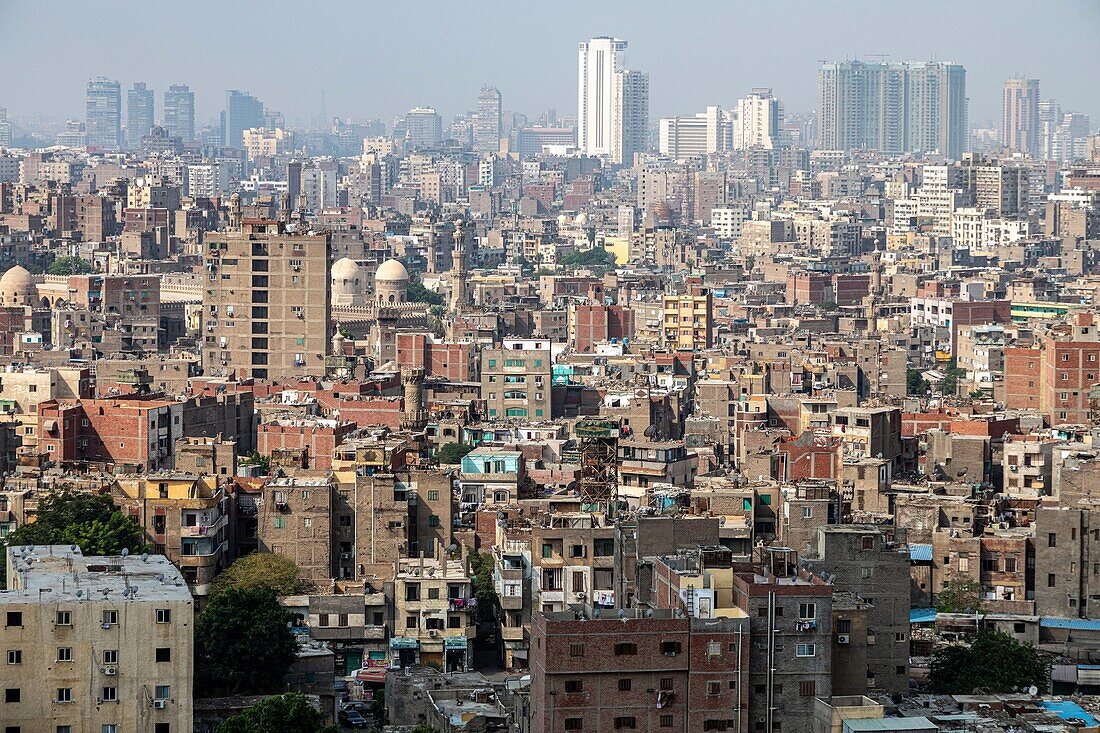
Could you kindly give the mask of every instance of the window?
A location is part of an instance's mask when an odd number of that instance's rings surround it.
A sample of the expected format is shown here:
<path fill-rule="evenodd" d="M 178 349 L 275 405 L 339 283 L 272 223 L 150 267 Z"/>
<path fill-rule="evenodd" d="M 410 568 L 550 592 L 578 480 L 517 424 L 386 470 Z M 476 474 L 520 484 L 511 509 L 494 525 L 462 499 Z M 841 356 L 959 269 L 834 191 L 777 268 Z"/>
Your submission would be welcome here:
<path fill-rule="evenodd" d="M 571 657 L 580 657 L 584 656 L 584 644 L 573 643 L 575 644 L 570 644 L 569 648 Z"/>
<path fill-rule="evenodd" d="M 117 687 L 110 686 L 102 688 L 101 699 L 105 702 L 116 702 L 118 699 Z"/>
<path fill-rule="evenodd" d="M 1056 587 L 1056 575 L 1052 573 L 1053 574 L 1048 574 L 1047 582 L 1047 586 L 1050 588 Z"/>
<path fill-rule="evenodd" d="M 104 626 L 117 625 L 118 621 L 118 614 L 117 610 L 104 610 L 102 613 L 102 622 Z"/>
<path fill-rule="evenodd" d="M 57 688 L 57 694 L 55 701 L 59 703 L 68 703 L 72 702 L 72 688 Z"/>
<path fill-rule="evenodd" d="M 72 733 L 72 729 L 70 725 L 57 725 L 54 733 Z"/>
<path fill-rule="evenodd" d="M 583 692 L 583 680 L 566 680 L 564 684 L 564 691 L 568 694 L 574 694 Z"/>
<path fill-rule="evenodd" d="M 570 546 L 570 558 L 582 558 L 586 557 L 586 549 L 584 545 L 580 544 L 575 544 Z"/>
<path fill-rule="evenodd" d="M 667 677 L 660 678 L 659 687 L 662 690 L 672 690 L 674 687 L 674 679 Z"/>
<path fill-rule="evenodd" d="M 439 600 L 440 588 L 436 587 L 430 587 L 428 590 L 428 600 Z"/>
<path fill-rule="evenodd" d="M 1052 533 L 1048 533 L 1048 547 L 1052 548 L 1056 547 L 1056 533 L 1050 532 Z"/>
<path fill-rule="evenodd" d="M 728 724 L 727 720 L 723 719 L 705 719 L 703 729 L 705 731 L 723 731 L 727 730 Z"/>
<path fill-rule="evenodd" d="M 58 611 L 56 614 L 56 625 L 61 626 L 72 626 L 71 611 Z"/>
<path fill-rule="evenodd" d="M 571 717 L 564 720 L 564 730 L 582 730 L 583 726 L 583 718 Z"/>
<path fill-rule="evenodd" d="M 810 602 L 804 602 L 799 604 L 799 620 L 816 620 L 816 603 Z"/>
<path fill-rule="evenodd" d="M 661 646 L 661 653 L 667 656 L 672 656 L 680 653 L 682 648 L 681 642 L 675 641 L 662 641 Z"/>
<path fill-rule="evenodd" d="M 101 733 L 118 733 L 117 725 L 113 724 L 103 724 L 101 727 Z"/>
<path fill-rule="evenodd" d="M 663 714 L 659 716 L 659 727 L 672 727 L 674 719 L 672 715 L 668 714 Z"/>
<path fill-rule="evenodd" d="M 5 703 L 19 703 L 21 698 L 20 689 L 18 688 L 7 688 L 5 691 Z"/>
<path fill-rule="evenodd" d="M 861 579 L 870 579 L 872 576 L 872 568 L 868 567 L 861 567 Z"/>
<path fill-rule="evenodd" d="M 839 634 L 851 634 L 851 619 L 837 619 L 835 623 L 835 631 Z"/>
<path fill-rule="evenodd" d="M 170 685 L 156 685 L 155 690 L 155 699 L 162 700 L 167 700 L 171 698 L 170 689 Z"/>
<path fill-rule="evenodd" d="M 428 501 L 439 501 L 439 490 L 428 490 L 427 495 Z"/>
<path fill-rule="evenodd" d="M 418 626 L 417 616 L 413 615 L 409 615 L 406 619 L 406 629 L 416 629 Z"/>
<path fill-rule="evenodd" d="M 637 655 L 637 647 L 636 643 L 630 642 L 622 642 L 616 644 L 615 647 L 614 652 L 616 656 Z"/>
<path fill-rule="evenodd" d="M 706 682 L 706 696 L 717 696 L 721 694 L 721 685 L 720 681 L 712 680 Z"/>
<path fill-rule="evenodd" d="M 161 624 L 166 624 L 171 622 L 171 609 L 156 609 L 156 623 Z"/>
<path fill-rule="evenodd" d="M 631 690 L 631 679 L 628 678 L 618 679 L 618 690 L 621 692 L 627 692 Z"/>
<path fill-rule="evenodd" d="M 326 627 L 330 626 L 330 619 L 329 614 L 325 613 L 320 613 L 318 619 L 318 627 Z"/>
<path fill-rule="evenodd" d="M 61 662 L 72 662 L 73 660 L 72 647 L 58 647 L 56 654 L 56 661 Z"/>
<path fill-rule="evenodd" d="M 799 682 L 799 694 L 803 697 L 813 697 L 816 693 L 816 682 L 813 680 L 804 680 Z"/>
<path fill-rule="evenodd" d="M 816 645 L 813 643 L 800 643 L 796 645 L 796 657 L 814 657 L 816 654 Z"/>
<path fill-rule="evenodd" d="M 22 655 L 21 650 L 7 650 L 7 664 L 12 665 L 17 665 L 22 663 Z"/>
<path fill-rule="evenodd" d="M 895 642 L 901 643 L 906 641 L 906 636 L 905 632 L 895 632 Z"/>
<path fill-rule="evenodd" d="M 164 722 L 158 722 L 154 724 L 154 733 L 170 733 L 170 723 Z"/>
<path fill-rule="evenodd" d="M 709 641 L 707 645 L 707 656 L 711 658 L 721 656 L 722 649 L 721 646 L 721 642 L 715 641 Z"/>
<path fill-rule="evenodd" d="M 636 718 L 632 716 L 622 716 L 614 718 L 614 729 L 632 729 L 636 728 Z"/>
<path fill-rule="evenodd" d="M 22 612 L 14 611 L 9 611 L 6 615 L 6 626 L 11 627 L 22 627 Z"/>
<path fill-rule="evenodd" d="M 813 507 L 803 507 L 802 512 L 802 519 L 807 520 L 812 519 L 813 515 Z"/>
<path fill-rule="evenodd" d="M 156 648 L 155 653 L 155 661 L 158 663 L 166 663 L 171 662 L 171 648 L 167 647 L 162 648 Z"/>

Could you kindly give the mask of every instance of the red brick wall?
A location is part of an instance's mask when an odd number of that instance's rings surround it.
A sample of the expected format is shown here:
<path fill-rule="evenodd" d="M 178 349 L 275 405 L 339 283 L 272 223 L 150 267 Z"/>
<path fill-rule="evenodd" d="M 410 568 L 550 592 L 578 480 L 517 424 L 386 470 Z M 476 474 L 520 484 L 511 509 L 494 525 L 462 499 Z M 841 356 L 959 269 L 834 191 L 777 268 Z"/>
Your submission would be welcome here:
<path fill-rule="evenodd" d="M 1042 352 L 1039 348 L 1005 348 L 1004 352 L 1005 366 L 1004 370 L 1006 405 L 1007 409 L 1040 409 Z"/>

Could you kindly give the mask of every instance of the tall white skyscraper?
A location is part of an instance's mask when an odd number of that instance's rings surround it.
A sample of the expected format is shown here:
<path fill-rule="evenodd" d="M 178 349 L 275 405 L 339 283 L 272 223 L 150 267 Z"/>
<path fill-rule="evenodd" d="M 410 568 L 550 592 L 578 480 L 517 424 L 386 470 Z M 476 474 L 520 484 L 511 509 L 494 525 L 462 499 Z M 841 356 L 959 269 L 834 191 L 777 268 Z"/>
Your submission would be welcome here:
<path fill-rule="evenodd" d="M 731 137 L 732 115 L 716 106 L 710 106 L 705 112 L 690 116 L 679 116 L 659 119 L 659 154 L 679 159 L 694 157 L 726 151 L 731 147 Z"/>
<path fill-rule="evenodd" d="M 89 149 L 112 152 L 119 151 L 121 147 L 121 94 L 119 82 L 100 77 L 88 82 L 86 94 L 86 144 Z"/>
<path fill-rule="evenodd" d="M 578 147 L 582 153 L 595 156 L 607 156 L 617 163 L 630 163 L 634 153 L 645 149 L 648 123 L 648 75 L 642 72 L 626 70 L 625 65 L 626 41 L 609 37 L 598 37 L 579 44 L 578 73 L 578 113 L 577 136 Z"/>
<path fill-rule="evenodd" d="M 625 67 L 625 57 L 626 41 L 608 37 L 599 37 L 579 44 L 578 147 L 582 153 L 590 155 L 611 155 L 613 131 L 615 75 Z"/>
<path fill-rule="evenodd" d="M 781 147 L 780 135 L 783 118 L 783 108 L 781 103 L 773 94 L 771 88 L 753 88 L 749 96 L 738 101 L 734 123 L 734 148 L 740 150 L 752 148 L 774 149 Z"/>

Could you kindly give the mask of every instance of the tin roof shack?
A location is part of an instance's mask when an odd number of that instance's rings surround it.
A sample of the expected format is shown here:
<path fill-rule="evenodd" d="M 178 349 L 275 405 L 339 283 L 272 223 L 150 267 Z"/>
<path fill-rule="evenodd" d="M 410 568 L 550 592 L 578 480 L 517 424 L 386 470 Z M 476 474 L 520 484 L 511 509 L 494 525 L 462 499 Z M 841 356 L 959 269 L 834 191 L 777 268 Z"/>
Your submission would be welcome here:
<path fill-rule="evenodd" d="M 384 697 L 387 716 L 391 726 L 404 726 L 411 727 L 421 724 L 428 724 L 436 713 L 432 694 L 444 691 L 466 691 L 491 688 L 491 683 L 479 672 L 456 672 L 444 674 L 429 667 L 414 667 L 405 669 L 400 673 L 386 674 Z"/>
<path fill-rule="evenodd" d="M 283 681 L 288 691 L 300 692 L 310 696 L 315 696 L 319 699 L 321 712 L 325 715 L 325 719 L 330 722 L 334 720 L 336 709 L 334 661 L 334 652 L 319 642 L 307 640 L 299 645 L 296 659 Z"/>

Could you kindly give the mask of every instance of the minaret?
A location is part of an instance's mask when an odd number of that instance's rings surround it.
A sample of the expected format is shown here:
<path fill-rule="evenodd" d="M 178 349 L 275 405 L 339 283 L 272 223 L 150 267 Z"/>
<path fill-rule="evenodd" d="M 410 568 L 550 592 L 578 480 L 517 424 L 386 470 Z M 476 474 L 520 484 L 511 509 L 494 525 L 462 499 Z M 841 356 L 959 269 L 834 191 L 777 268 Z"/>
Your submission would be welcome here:
<path fill-rule="evenodd" d="M 436 252 L 437 240 L 436 223 L 434 218 L 429 219 L 426 252 L 426 272 L 429 274 L 436 274 Z"/>
<path fill-rule="evenodd" d="M 451 298 L 450 309 L 455 312 L 460 312 L 466 303 L 466 257 L 464 223 L 461 219 L 456 219 L 454 226 L 454 244 L 451 280 Z"/>
<path fill-rule="evenodd" d="M 882 252 L 876 248 L 872 254 L 872 270 L 869 296 L 866 300 L 868 325 L 867 334 L 870 338 L 875 338 L 878 334 L 877 322 L 878 308 L 878 301 L 882 294 Z"/>
<path fill-rule="evenodd" d="M 236 231 L 240 231 L 242 227 L 242 221 L 241 198 L 238 193 L 233 193 L 229 200 L 228 207 L 228 229 Z"/>
<path fill-rule="evenodd" d="M 402 379 L 404 395 L 404 409 L 400 421 L 400 427 L 404 430 L 415 432 L 423 430 L 426 424 L 426 414 L 423 404 L 423 385 L 426 371 L 420 367 L 416 367 L 402 370 Z"/>

